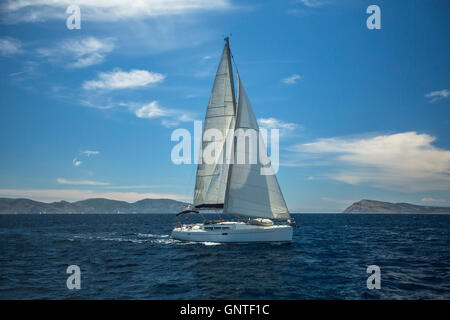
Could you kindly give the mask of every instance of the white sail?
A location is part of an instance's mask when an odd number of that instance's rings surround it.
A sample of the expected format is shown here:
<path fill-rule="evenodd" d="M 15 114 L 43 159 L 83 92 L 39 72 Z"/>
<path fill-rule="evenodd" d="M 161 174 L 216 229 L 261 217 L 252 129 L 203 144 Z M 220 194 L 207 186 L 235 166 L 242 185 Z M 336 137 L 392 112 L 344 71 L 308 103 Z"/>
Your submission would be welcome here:
<path fill-rule="evenodd" d="M 259 156 L 256 163 L 248 163 L 249 145 L 248 142 L 245 147 L 246 158 L 247 160 L 244 164 L 236 163 L 230 165 L 230 170 L 225 198 L 224 213 L 243 216 L 276 219 L 289 219 L 290 215 L 281 191 L 275 174 L 269 175 L 261 175 L 261 168 L 264 166 L 260 163 Z M 267 156 L 266 149 L 259 131 L 259 127 L 246 92 L 239 77 L 238 100 L 238 104 L 235 129 L 251 129 L 255 130 L 263 150 L 265 156 Z"/>
<path fill-rule="evenodd" d="M 227 40 L 225 45 L 219 65 L 216 74 L 211 94 L 206 113 L 203 133 L 209 129 L 216 129 L 220 131 L 223 138 L 222 145 L 223 147 L 228 130 L 234 128 L 235 122 L 235 101 L 229 45 Z M 226 186 L 228 174 L 229 164 L 223 163 L 206 164 L 201 158 L 197 169 L 196 182 L 194 196 L 194 206 L 197 208 L 222 208 L 224 202 Z M 202 133 L 202 141 L 200 157 L 203 157 L 203 152 L 210 144 L 216 142 L 204 141 Z"/>

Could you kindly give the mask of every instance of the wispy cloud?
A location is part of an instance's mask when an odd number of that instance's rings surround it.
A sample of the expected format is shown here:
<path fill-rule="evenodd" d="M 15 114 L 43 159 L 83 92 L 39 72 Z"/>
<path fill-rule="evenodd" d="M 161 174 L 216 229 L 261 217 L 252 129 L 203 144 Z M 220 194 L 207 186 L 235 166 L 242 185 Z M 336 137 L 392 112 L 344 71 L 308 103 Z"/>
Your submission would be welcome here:
<path fill-rule="evenodd" d="M 67 39 L 52 47 L 48 48 L 40 48 L 36 51 L 39 56 L 48 58 L 50 61 L 54 62 L 63 63 L 72 68 L 82 68 L 101 63 L 104 59 L 107 53 L 113 51 L 114 47 L 114 40 L 111 38 L 107 38 L 101 39 L 92 37 Z"/>
<path fill-rule="evenodd" d="M 58 184 L 65 185 L 74 185 L 97 186 L 103 189 L 153 189 L 157 188 L 159 189 L 170 188 L 172 189 L 176 186 L 172 185 L 112 185 L 111 183 L 98 181 L 88 180 L 73 180 L 62 178 L 57 178 L 56 181 Z"/>
<path fill-rule="evenodd" d="M 0 54 L 4 56 L 9 56 L 23 52 L 22 51 L 22 44 L 20 40 L 9 37 L 4 37 L 0 38 Z"/>
<path fill-rule="evenodd" d="M 11 73 L 9 75 L 13 81 L 21 81 L 36 76 L 39 72 L 37 71 L 38 63 L 33 61 L 24 61 L 23 64 L 23 68 L 19 71 Z"/>
<path fill-rule="evenodd" d="M 104 198 L 132 202 L 144 199 L 171 199 L 183 201 L 188 201 L 190 197 L 177 194 L 163 193 L 127 192 L 117 192 L 113 191 L 109 192 L 104 192 L 95 190 L 73 189 L 0 189 L 0 196 L 7 197 L 24 197 L 42 201 L 58 201 L 60 200 L 75 201 L 91 198 Z"/>
<path fill-rule="evenodd" d="M 310 14 L 312 12 L 330 3 L 330 1 L 326 0 L 297 0 L 292 2 L 291 3 L 292 7 L 286 12 L 291 15 L 298 16 Z"/>
<path fill-rule="evenodd" d="M 442 199 L 437 199 L 429 197 L 425 197 L 421 199 L 422 202 L 437 203 L 443 203 L 447 202 L 446 200 Z"/>
<path fill-rule="evenodd" d="M 157 101 L 152 101 L 152 102 L 145 105 L 144 105 L 135 111 L 136 116 L 140 118 L 149 118 L 147 119 L 153 118 L 157 118 L 167 116 L 167 111 L 163 110 L 159 105 Z"/>
<path fill-rule="evenodd" d="M 76 158 L 75 158 L 72 160 L 73 166 L 77 167 L 81 165 L 82 163 L 82 161 L 81 161 Z"/>
<path fill-rule="evenodd" d="M 89 158 L 92 155 L 97 155 L 101 153 L 99 151 L 89 150 L 84 150 L 86 151 L 82 151 L 81 154 L 84 154 L 88 156 Z"/>
<path fill-rule="evenodd" d="M 161 107 L 157 101 L 153 101 L 139 107 L 134 110 L 135 115 L 139 118 L 150 119 L 160 118 L 163 125 L 167 127 L 173 127 L 183 122 L 188 122 L 194 120 L 190 113 L 179 110 L 169 109 L 165 109 Z"/>
<path fill-rule="evenodd" d="M 350 138 L 340 137 L 319 139 L 313 142 L 298 145 L 293 149 L 300 153 L 310 153 L 321 156 L 315 160 L 320 161 L 326 159 L 325 164 L 338 169 L 329 169 L 328 177 L 343 182 L 356 185 L 364 183 L 377 187 L 406 192 L 430 190 L 450 190 L 450 151 L 437 148 L 431 144 L 437 139 L 427 134 L 419 134 L 415 132 L 406 132 L 394 134 L 359 138 Z"/>
<path fill-rule="evenodd" d="M 286 78 L 284 78 L 280 81 L 283 82 L 285 84 L 294 84 L 298 81 L 297 80 L 301 79 L 301 76 L 297 74 L 294 74 Z"/>
<path fill-rule="evenodd" d="M 323 5 L 327 3 L 329 1 L 317 0 L 299 0 L 297 1 L 305 6 L 310 7 L 318 7 Z"/>
<path fill-rule="evenodd" d="M 165 188 L 169 188 L 173 189 L 173 188 L 178 186 L 174 185 L 109 185 L 111 186 L 107 186 L 104 188 L 111 189 L 144 189 Z"/>
<path fill-rule="evenodd" d="M 88 158 L 92 155 L 97 155 L 101 153 L 98 151 L 88 150 L 84 150 L 79 153 L 79 155 L 72 160 L 73 166 L 78 167 L 84 162 L 80 160 L 80 157 L 84 157 L 83 156 Z"/>
<path fill-rule="evenodd" d="M 160 73 L 157 73 L 145 70 L 131 70 L 127 72 L 117 69 L 110 72 L 101 72 L 98 76 L 98 80 L 85 81 L 82 86 L 85 90 L 102 89 L 110 90 L 125 89 L 143 87 L 152 84 L 156 84 L 163 81 L 166 76 Z"/>
<path fill-rule="evenodd" d="M 138 118 L 152 120 L 158 119 L 163 126 L 170 128 L 178 125 L 183 122 L 189 122 L 195 120 L 194 114 L 190 111 L 183 110 L 164 107 L 156 100 L 149 102 L 138 102 L 128 101 L 114 102 L 112 99 L 108 98 L 106 102 L 99 103 L 95 103 L 89 100 L 82 100 L 81 104 L 94 108 L 104 110 L 119 108 L 125 109 L 132 113 Z M 102 95 L 100 98 L 104 98 Z"/>
<path fill-rule="evenodd" d="M 290 130 L 294 130 L 297 126 L 297 124 L 293 123 L 284 122 L 283 120 L 278 119 L 271 117 L 273 118 L 259 118 L 258 121 L 260 125 L 260 126 L 272 129 L 273 128 L 285 129 Z"/>
<path fill-rule="evenodd" d="M 434 91 L 426 94 L 425 97 L 429 99 L 429 103 L 432 103 L 441 100 L 446 99 L 450 97 L 450 90 L 446 89 L 445 89 L 438 91 Z"/>
<path fill-rule="evenodd" d="M 271 117 L 272 118 L 259 118 L 258 121 L 259 126 L 268 130 L 271 129 L 278 129 L 280 134 L 280 136 L 285 136 L 292 133 L 295 129 L 302 128 L 301 126 L 295 123 L 285 122 L 282 120 Z"/>
<path fill-rule="evenodd" d="M 187 14 L 208 10 L 223 10 L 231 7 L 229 0 L 143 0 L 139 1 L 131 0 L 112 1 L 96 0 L 78 0 L 75 3 L 82 8 L 82 19 L 88 21 L 113 21 L 129 19 L 144 19 L 150 17 L 156 17 Z M 18 0 L 16 1 L 7 1 L 1 5 L 1 9 L 7 22 L 11 23 L 44 21 L 52 19 L 62 19 L 66 17 L 65 9 L 70 5 L 74 4 L 73 0 L 36 0 L 32 1 L 24 0 Z"/>
<path fill-rule="evenodd" d="M 67 185 L 81 185 L 100 186 L 105 186 L 111 184 L 109 183 L 96 181 L 88 180 L 70 180 L 62 178 L 57 178 L 57 183 Z"/>

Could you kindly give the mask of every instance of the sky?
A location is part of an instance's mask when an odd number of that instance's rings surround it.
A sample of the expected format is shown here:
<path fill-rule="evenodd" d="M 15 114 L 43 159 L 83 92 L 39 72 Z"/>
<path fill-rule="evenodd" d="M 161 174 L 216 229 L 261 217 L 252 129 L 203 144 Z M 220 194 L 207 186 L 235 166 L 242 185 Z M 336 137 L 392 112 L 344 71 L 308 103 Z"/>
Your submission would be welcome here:
<path fill-rule="evenodd" d="M 450 206 L 450 61 L 449 57 L 450 5 L 449 1 L 311 0 L 262 1 L 211 0 L 135 1 L 73 0 L 2 1 L 0 10 L 0 197 L 24 197 L 47 202 L 102 197 L 133 202 L 145 198 L 169 198 L 191 202 L 195 178 L 196 165 L 176 165 L 171 161 L 172 133 L 177 127 L 193 131 L 193 121 L 203 119 L 226 34 L 230 36 L 231 50 L 256 115 L 263 126 L 280 129 L 280 166 L 277 176 L 290 212 L 339 212 L 352 203 L 362 199 L 444 206 Z M 68 29 L 66 9 L 73 4 L 80 5 L 81 29 Z M 366 8 L 373 4 L 380 6 L 381 29 L 368 29 Z"/>

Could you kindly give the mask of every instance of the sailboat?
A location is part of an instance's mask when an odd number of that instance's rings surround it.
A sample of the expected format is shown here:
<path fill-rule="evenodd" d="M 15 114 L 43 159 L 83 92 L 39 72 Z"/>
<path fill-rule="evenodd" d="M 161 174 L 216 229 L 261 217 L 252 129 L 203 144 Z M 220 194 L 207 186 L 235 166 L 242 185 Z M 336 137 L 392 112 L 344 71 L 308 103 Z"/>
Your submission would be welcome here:
<path fill-rule="evenodd" d="M 236 161 L 237 152 L 236 141 L 233 136 L 232 141 L 233 148 L 226 147 L 225 138 L 221 143 L 221 156 L 225 156 L 230 152 L 232 161 L 217 161 L 210 163 L 199 161 L 197 169 L 193 205 L 184 208 L 177 216 L 190 213 L 196 213 L 201 215 L 200 210 L 222 210 L 222 214 L 237 217 L 238 221 L 229 221 L 221 219 L 206 221 L 202 223 L 182 224 L 175 227 L 172 232 L 172 238 L 183 241 L 206 242 L 241 242 L 245 243 L 258 242 L 291 242 L 295 223 L 291 217 L 276 177 L 271 167 L 270 162 L 264 166 L 259 160 L 254 163 L 243 163 Z M 219 130 L 223 137 L 227 137 L 230 132 L 235 132 L 239 129 L 247 130 L 251 129 L 258 133 L 258 143 L 267 158 L 267 154 L 259 132 L 259 127 L 248 97 L 236 67 L 238 82 L 238 98 L 236 104 L 232 63 L 232 57 L 228 37 L 225 37 L 225 44 L 215 78 L 209 102 L 207 108 L 203 130 L 200 157 L 210 144 L 216 142 L 205 138 L 204 132 L 209 129 Z M 272 174 L 261 174 L 262 167 L 272 170 Z M 248 157 L 249 150 L 245 149 L 243 154 Z"/>

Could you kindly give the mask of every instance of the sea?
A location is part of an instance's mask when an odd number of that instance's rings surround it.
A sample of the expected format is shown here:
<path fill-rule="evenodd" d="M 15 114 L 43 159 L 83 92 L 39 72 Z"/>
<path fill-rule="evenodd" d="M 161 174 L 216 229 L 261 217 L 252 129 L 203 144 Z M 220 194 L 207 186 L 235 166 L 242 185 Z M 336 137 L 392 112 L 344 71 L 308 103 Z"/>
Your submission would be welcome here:
<path fill-rule="evenodd" d="M 0 299 L 450 299 L 450 215 L 416 214 L 293 214 L 299 228 L 295 229 L 292 244 L 230 244 L 182 242 L 171 239 L 170 232 L 176 222 L 175 214 L 82 214 L 0 215 Z M 73 274 L 66 271 L 71 264 L 79 267 L 80 289 L 68 289 L 67 280 Z M 379 288 L 368 289 L 368 266 L 378 266 Z"/>

